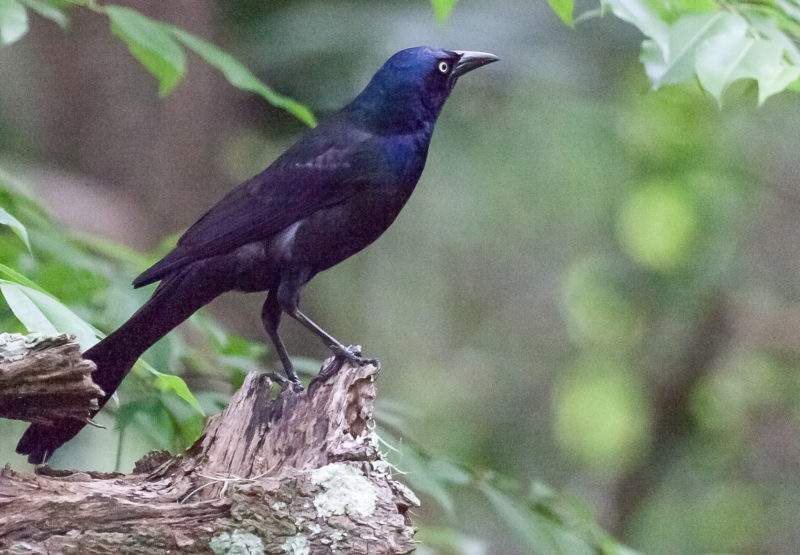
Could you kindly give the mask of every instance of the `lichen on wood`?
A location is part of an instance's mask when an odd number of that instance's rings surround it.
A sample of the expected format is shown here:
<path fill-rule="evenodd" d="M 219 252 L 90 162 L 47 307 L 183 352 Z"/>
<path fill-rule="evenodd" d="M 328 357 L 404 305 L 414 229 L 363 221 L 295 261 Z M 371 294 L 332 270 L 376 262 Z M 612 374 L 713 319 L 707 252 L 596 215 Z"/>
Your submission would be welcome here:
<path fill-rule="evenodd" d="M 305 394 L 281 389 L 265 375 L 251 372 L 224 412 L 209 419 L 202 437 L 186 453 L 173 457 L 160 453 L 147 456 L 130 475 L 41 470 L 33 476 L 8 469 L 0 470 L 0 553 L 148 553 L 175 552 L 232 554 L 247 553 L 409 553 L 414 547 L 409 510 L 419 502 L 405 486 L 395 481 L 380 453 L 372 427 L 377 366 L 354 365 L 331 359 L 324 366 L 319 380 L 313 380 Z"/>

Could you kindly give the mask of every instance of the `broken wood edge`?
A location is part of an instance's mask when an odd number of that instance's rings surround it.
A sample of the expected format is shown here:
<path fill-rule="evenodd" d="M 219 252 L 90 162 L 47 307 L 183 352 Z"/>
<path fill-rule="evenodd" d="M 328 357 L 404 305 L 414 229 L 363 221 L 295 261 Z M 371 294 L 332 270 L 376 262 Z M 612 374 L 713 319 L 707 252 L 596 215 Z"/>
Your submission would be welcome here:
<path fill-rule="evenodd" d="M 105 393 L 92 381 L 91 374 L 96 368 L 93 362 L 82 358 L 80 347 L 73 337 L 66 334 L 51 336 L 0 333 L 0 417 L 47 425 L 63 419 L 87 422 L 99 406 L 99 400 Z"/>
<path fill-rule="evenodd" d="M 412 491 L 392 477 L 392 469 L 379 450 L 373 419 L 377 365 L 354 365 L 329 358 L 320 373 L 327 379 L 313 381 L 307 392 L 278 391 L 267 375 L 251 372 L 223 412 L 210 418 L 202 435 L 188 451 L 175 457 L 162 452 L 146 454 L 131 474 L 57 471 L 43 467 L 34 475 L 3 469 L 0 473 L 0 552 L 38 553 L 71 552 L 156 553 L 170 551 L 201 553 L 408 553 L 415 548 L 411 511 L 420 504 Z"/>

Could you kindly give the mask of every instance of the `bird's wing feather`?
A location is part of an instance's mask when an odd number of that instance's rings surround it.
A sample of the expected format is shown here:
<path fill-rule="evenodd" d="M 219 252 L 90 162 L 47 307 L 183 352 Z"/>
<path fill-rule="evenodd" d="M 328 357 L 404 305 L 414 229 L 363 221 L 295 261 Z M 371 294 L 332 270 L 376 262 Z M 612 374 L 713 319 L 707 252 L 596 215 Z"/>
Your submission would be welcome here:
<path fill-rule="evenodd" d="M 297 143 L 265 170 L 232 190 L 184 233 L 174 250 L 134 280 L 136 288 L 157 281 L 173 271 L 193 261 L 229 252 L 250 242 L 266 239 L 295 222 L 323 208 L 339 204 L 358 192 L 370 178 L 370 164 L 375 162 L 373 136 L 358 130 L 347 129 L 332 133 L 314 133 Z"/>

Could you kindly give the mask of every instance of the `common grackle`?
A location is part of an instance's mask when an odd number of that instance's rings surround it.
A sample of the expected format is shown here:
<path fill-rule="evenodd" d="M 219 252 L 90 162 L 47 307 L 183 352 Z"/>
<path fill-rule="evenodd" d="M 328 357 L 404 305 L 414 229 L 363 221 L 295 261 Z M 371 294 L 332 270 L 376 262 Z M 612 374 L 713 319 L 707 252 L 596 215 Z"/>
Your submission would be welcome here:
<path fill-rule="evenodd" d="M 233 189 L 185 232 L 171 252 L 133 281 L 135 288 L 161 281 L 150 300 L 118 329 L 83 354 L 98 366 L 92 378 L 106 392 L 100 406 L 112 395 L 139 356 L 155 342 L 217 296 L 228 291 L 268 291 L 261 319 L 294 389 L 303 390 L 277 329 L 284 311 L 319 337 L 336 355 L 358 362 L 365 362 L 354 348 L 345 346 L 298 310 L 300 291 L 311 278 L 365 248 L 389 227 L 412 193 L 424 167 L 434 124 L 458 77 L 499 58 L 491 54 L 420 47 L 403 50 L 392 56 L 351 103 L 324 123 L 306 133 L 264 171 Z M 30 462 L 40 464 L 84 427 L 84 422 L 64 421 L 52 425 L 32 424 L 18 442 L 17 453 L 27 454 Z"/>

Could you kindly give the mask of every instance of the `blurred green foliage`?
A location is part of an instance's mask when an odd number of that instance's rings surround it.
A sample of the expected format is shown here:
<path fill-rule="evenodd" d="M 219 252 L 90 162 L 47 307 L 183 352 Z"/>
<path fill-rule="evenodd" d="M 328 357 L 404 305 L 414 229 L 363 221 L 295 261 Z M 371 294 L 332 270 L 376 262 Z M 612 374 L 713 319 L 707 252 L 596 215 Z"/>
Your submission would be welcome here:
<path fill-rule="evenodd" d="M 431 4 L 436 18 L 440 21 L 445 21 L 450 15 L 458 0 L 431 0 Z"/>
<path fill-rule="evenodd" d="M 21 324 L 26 331 L 48 335 L 67 332 L 75 336 L 85 350 L 104 335 L 97 328 L 111 329 L 109 322 L 121 323 L 127 315 L 127 309 L 144 298 L 140 293 L 125 291 L 126 302 L 121 302 L 113 288 L 122 288 L 118 281 L 126 270 L 123 261 L 134 259 L 137 266 L 145 266 L 150 259 L 119 247 L 120 255 L 109 257 L 96 253 L 91 245 L 92 241 L 66 234 L 53 223 L 45 211 L 23 191 L 23 187 L 3 171 L 0 175 L 0 202 L 29 222 L 25 226 L 15 219 L 13 225 L 32 237 L 36 250 L 15 245 L 9 236 L 1 237 L 4 243 L 0 260 L 0 292 L 7 302 L 0 313 L 0 327 L 5 330 L 19 330 Z M 173 431 L 162 444 L 163 449 L 175 445 L 174 433 L 183 439 L 182 445 L 187 446 L 195 439 L 202 426 L 203 409 L 180 377 L 160 372 L 144 360 L 137 364 L 133 375 L 138 377 L 145 395 L 167 398 L 174 394 L 189 406 L 190 410 L 177 406 L 166 415 L 170 417 L 168 429 Z M 120 408 L 120 415 L 129 411 L 126 404 Z M 130 421 L 124 419 L 117 423 L 123 428 Z M 123 312 L 113 313 L 118 306 Z M 118 304 L 110 303 L 112 297 Z"/>
<path fill-rule="evenodd" d="M 642 453 L 646 447 L 649 406 L 644 386 L 623 360 L 615 360 L 602 353 L 590 351 L 562 379 L 554 395 L 555 429 L 556 437 L 565 448 L 584 463 L 599 468 L 618 472 L 631 464 L 631 459 Z"/>

